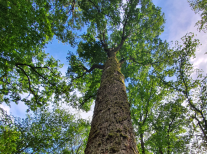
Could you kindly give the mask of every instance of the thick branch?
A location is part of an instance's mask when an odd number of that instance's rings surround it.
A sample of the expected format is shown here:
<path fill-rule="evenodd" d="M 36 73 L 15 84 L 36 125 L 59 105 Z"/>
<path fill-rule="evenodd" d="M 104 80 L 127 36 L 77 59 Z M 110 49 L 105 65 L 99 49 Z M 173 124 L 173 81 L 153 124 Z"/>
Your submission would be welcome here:
<path fill-rule="evenodd" d="M 104 65 L 95 64 L 89 69 L 88 69 L 84 66 L 82 66 L 86 72 L 90 73 L 92 71 L 96 68 L 101 69 L 105 68 L 104 67 Z"/>
<path fill-rule="evenodd" d="M 108 45 L 105 43 L 105 39 L 104 42 L 103 41 L 102 45 L 104 48 L 104 49 L 108 54 L 109 56 L 109 52 L 114 52 L 115 53 L 120 50 L 123 45 L 125 41 L 130 35 L 131 34 L 125 35 L 125 29 L 128 22 L 128 18 L 129 14 L 130 11 L 129 11 L 126 17 L 126 18 L 125 22 L 123 26 L 122 37 L 120 44 L 118 45 L 114 48 L 112 48 L 108 49 Z M 103 32 L 103 36 L 104 38 L 104 34 Z"/>
<path fill-rule="evenodd" d="M 75 80 L 78 79 L 82 77 L 87 73 L 89 73 L 93 71 L 94 69 L 98 68 L 99 69 L 103 69 L 104 67 L 104 65 L 95 64 L 89 69 L 88 69 L 84 66 L 82 65 L 81 67 L 87 72 L 85 72 L 80 76 L 77 77 L 71 80 Z"/>
<path fill-rule="evenodd" d="M 125 41 L 130 35 L 131 31 L 127 34 L 125 34 L 126 27 L 128 23 L 129 17 L 129 15 L 131 11 L 129 10 L 126 16 L 125 21 L 123 25 L 122 37 L 121 41 L 119 45 L 112 50 L 115 52 L 115 53 L 120 50 L 123 45 Z M 132 2 L 131 0 L 130 2 Z"/>
<path fill-rule="evenodd" d="M 123 45 L 125 41 L 129 36 L 129 35 L 123 37 L 122 35 L 122 39 L 120 43 L 117 47 L 113 48 L 113 52 L 115 52 L 115 53 L 120 50 Z"/>
<path fill-rule="evenodd" d="M 84 104 L 86 102 L 97 95 L 97 93 L 93 94 L 95 95 L 91 95 L 83 100 L 80 105 L 81 108 Z"/>

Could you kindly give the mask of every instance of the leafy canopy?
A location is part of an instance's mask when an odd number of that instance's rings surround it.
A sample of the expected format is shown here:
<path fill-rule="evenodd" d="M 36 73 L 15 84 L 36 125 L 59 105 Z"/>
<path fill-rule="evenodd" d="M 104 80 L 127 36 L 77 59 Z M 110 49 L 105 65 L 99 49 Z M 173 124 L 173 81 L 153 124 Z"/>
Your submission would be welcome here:
<path fill-rule="evenodd" d="M 161 51 L 166 55 L 167 49 L 166 51 L 167 43 L 161 41 L 158 36 L 163 32 L 163 28 L 162 24 L 164 23 L 163 15 L 159 7 L 155 7 L 153 3 L 149 0 L 145 0 L 141 1 L 137 0 L 131 0 L 124 3 L 119 0 L 114 1 L 90 0 L 78 2 L 85 18 L 82 18 L 87 25 L 87 32 L 82 35 L 82 41 L 79 42 L 77 51 L 76 53 L 70 52 L 68 57 L 67 57 L 70 64 L 67 74 L 71 79 L 72 87 L 73 90 L 78 89 L 83 95 L 83 97 L 72 96 L 71 102 L 73 102 L 80 107 L 88 111 L 95 97 L 100 84 L 101 74 L 103 66 L 107 58 L 111 56 L 115 53 L 118 60 L 122 63 L 121 70 L 127 80 L 133 77 L 135 72 L 139 70 L 141 66 L 155 64 L 160 57 Z M 157 65 L 154 67 L 162 67 Z"/>
<path fill-rule="evenodd" d="M 82 23 L 80 19 L 81 14 L 77 7 L 72 2 L 53 0 L 38 0 L 32 1 L 18 0 L 20 1 L 12 0 L 8 0 L 6 1 L 0 1 L 0 10 L 1 14 L 0 21 L 0 36 L 1 40 L 0 49 L 0 103 L 4 102 L 9 105 L 11 101 L 17 103 L 22 100 L 30 109 L 34 110 L 43 105 L 47 104 L 51 101 L 57 102 L 64 98 L 66 102 L 68 102 L 69 90 L 69 86 L 59 70 L 62 66 L 59 61 L 54 59 L 53 57 L 50 57 L 41 49 L 53 38 L 54 34 L 63 42 L 68 42 L 72 45 L 76 44 L 74 40 L 75 35 L 75 30 L 81 29 Z M 65 24 L 67 20 L 68 24 Z M 71 33 L 73 29 L 74 33 Z"/>

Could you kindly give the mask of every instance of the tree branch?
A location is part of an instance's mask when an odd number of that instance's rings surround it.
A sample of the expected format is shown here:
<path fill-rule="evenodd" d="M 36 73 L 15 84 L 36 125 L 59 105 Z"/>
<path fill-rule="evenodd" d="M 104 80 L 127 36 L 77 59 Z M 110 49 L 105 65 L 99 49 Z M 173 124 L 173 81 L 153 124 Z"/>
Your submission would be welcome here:
<path fill-rule="evenodd" d="M 117 47 L 113 48 L 113 52 L 115 52 L 115 53 L 120 50 L 123 45 L 125 41 L 130 35 L 125 36 L 123 37 L 122 35 L 122 39 L 120 43 Z"/>
<path fill-rule="evenodd" d="M 202 111 L 203 110 L 200 110 L 197 108 L 196 107 L 193 103 L 191 98 L 189 98 L 189 96 L 188 87 L 186 82 L 184 78 L 184 73 L 182 69 L 181 70 L 181 66 L 180 67 L 179 69 L 181 77 L 185 87 L 185 91 L 182 91 L 183 93 L 186 97 L 190 106 L 196 111 L 201 114 L 202 117 L 206 127 L 207 125 L 207 123 Z M 182 65 L 184 65 L 183 62 L 184 64 L 182 57 L 181 60 L 181 65 Z"/>
<path fill-rule="evenodd" d="M 95 69 L 95 68 L 102 69 L 104 68 L 104 65 L 95 64 L 89 69 L 88 69 L 84 66 L 83 65 L 81 66 L 85 71 L 89 73 Z"/>
<path fill-rule="evenodd" d="M 119 45 L 112 50 L 115 52 L 115 53 L 120 50 L 123 45 L 125 41 L 130 35 L 131 31 L 129 32 L 130 33 L 125 35 L 126 25 L 127 27 L 129 15 L 131 11 L 129 10 L 126 16 L 125 21 L 123 25 L 122 37 L 121 41 Z"/>
<path fill-rule="evenodd" d="M 94 97 L 98 94 L 96 93 L 93 95 L 91 95 L 83 100 L 80 105 L 81 108 L 83 106 L 85 102 Z"/>
<path fill-rule="evenodd" d="M 108 14 L 107 15 L 102 12 L 99 8 L 99 7 L 95 5 L 95 3 L 91 0 L 87 0 L 90 2 L 91 2 L 98 12 L 99 13 L 100 13 L 105 16 L 105 15 L 111 18 L 113 17 Z"/>
<path fill-rule="evenodd" d="M 105 31 L 99 34 L 102 34 L 103 38 L 102 40 L 101 37 L 99 38 L 101 42 L 102 46 L 103 47 L 105 52 L 108 52 L 109 51 L 108 46 L 108 45 L 105 40 Z"/>
<path fill-rule="evenodd" d="M 196 118 L 196 122 L 197 121 L 200 128 L 201 129 L 206 140 L 207 142 L 207 136 L 199 120 L 196 116 L 192 116 L 195 120 Z"/>
<path fill-rule="evenodd" d="M 121 68 L 121 66 L 125 61 L 126 63 L 126 59 L 124 58 L 122 58 L 119 62 Z"/>
<path fill-rule="evenodd" d="M 39 104 L 41 103 L 37 102 L 37 96 L 33 90 L 32 90 L 31 86 L 31 82 L 29 77 L 23 68 L 22 68 L 17 65 L 15 66 L 20 69 L 24 74 L 27 78 L 28 80 L 29 86 L 29 90 L 34 96 L 36 100 L 36 103 Z"/>
<path fill-rule="evenodd" d="M 133 58 L 130 56 L 129 60 L 131 60 L 135 63 L 141 65 L 142 65 L 146 62 L 138 62 L 134 59 L 136 58 Z M 119 62 L 121 66 L 124 62 L 126 62 L 127 59 L 126 58 L 122 58 Z M 149 63 L 148 63 L 143 66 L 146 66 L 151 64 L 152 65 L 160 62 L 155 62 L 157 61 Z"/>
<path fill-rule="evenodd" d="M 177 114 L 178 113 L 176 113 L 173 118 L 170 124 L 169 123 L 168 131 L 171 132 L 173 130 L 170 130 L 170 128 L 173 122 L 174 121 Z"/>
<path fill-rule="evenodd" d="M 16 66 L 19 68 L 21 68 L 17 66 L 21 65 L 28 66 L 29 67 L 37 74 L 45 80 L 47 80 L 51 85 L 55 86 L 55 84 L 54 84 L 49 81 L 48 80 L 48 79 L 43 76 L 38 72 L 34 69 L 47 68 L 49 70 L 50 70 L 49 67 L 35 67 L 31 65 L 27 64 L 17 63 L 14 65 Z M 54 74 L 52 75 L 55 75 L 52 71 L 50 71 Z M 21 69 L 23 70 L 22 67 Z"/>
<path fill-rule="evenodd" d="M 104 67 L 104 65 L 95 64 L 89 69 L 88 69 L 84 66 L 83 65 L 79 67 L 82 67 L 86 72 L 85 71 L 82 75 L 77 77 L 71 80 L 75 80 L 78 79 L 82 77 L 87 73 L 89 73 L 93 71 L 94 69 L 98 68 L 99 69 L 103 69 Z"/>
<path fill-rule="evenodd" d="M 152 81 L 152 85 L 150 89 L 150 97 L 148 99 L 145 109 L 146 110 L 145 117 L 143 121 L 143 125 L 145 123 L 148 115 L 148 110 L 149 112 L 148 107 L 149 103 L 152 96 L 152 90 L 154 81 L 153 83 Z"/>

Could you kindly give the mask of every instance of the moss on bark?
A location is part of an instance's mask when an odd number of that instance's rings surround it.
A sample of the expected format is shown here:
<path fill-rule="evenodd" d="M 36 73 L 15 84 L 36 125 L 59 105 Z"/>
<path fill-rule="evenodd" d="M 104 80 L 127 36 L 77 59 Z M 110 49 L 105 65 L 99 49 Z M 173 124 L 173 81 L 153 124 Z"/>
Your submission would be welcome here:
<path fill-rule="evenodd" d="M 124 77 L 120 69 L 120 65 L 116 57 L 110 57 L 105 63 L 100 86 L 95 103 L 94 113 L 92 121 L 91 128 L 88 141 L 87 146 L 85 150 L 85 154 L 112 154 L 110 153 L 119 154 L 138 154 L 138 151 L 136 145 L 133 129 L 131 121 L 130 110 L 130 105 L 127 99 L 126 89 L 124 81 Z"/>

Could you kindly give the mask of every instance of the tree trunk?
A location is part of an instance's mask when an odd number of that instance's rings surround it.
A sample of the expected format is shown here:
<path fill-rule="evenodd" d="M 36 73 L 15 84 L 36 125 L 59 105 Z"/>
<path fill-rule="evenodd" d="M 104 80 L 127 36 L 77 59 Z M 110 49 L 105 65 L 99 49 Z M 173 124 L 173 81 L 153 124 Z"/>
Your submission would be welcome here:
<path fill-rule="evenodd" d="M 163 154 L 162 150 L 163 149 L 159 147 L 159 153 L 162 154 Z"/>
<path fill-rule="evenodd" d="M 141 142 L 142 154 L 145 154 L 145 149 L 144 144 L 143 133 L 140 134 Z"/>
<path fill-rule="evenodd" d="M 108 58 L 105 64 L 102 75 L 100 87 L 97 94 L 92 122 L 91 124 L 91 128 L 87 144 L 85 151 L 85 154 L 112 154 L 110 153 L 117 154 L 138 154 L 138 150 L 136 144 L 130 113 L 130 105 L 127 99 L 126 89 L 124 81 L 124 77 L 120 70 L 120 65 L 115 56 Z"/>

